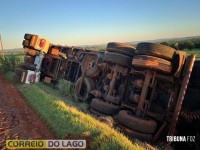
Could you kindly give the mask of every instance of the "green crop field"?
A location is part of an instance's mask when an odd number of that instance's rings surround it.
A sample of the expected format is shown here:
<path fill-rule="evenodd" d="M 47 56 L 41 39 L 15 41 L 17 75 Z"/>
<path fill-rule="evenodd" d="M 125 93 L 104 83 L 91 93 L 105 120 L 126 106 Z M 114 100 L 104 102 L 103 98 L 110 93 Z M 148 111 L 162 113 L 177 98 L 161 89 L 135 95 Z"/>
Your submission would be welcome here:
<path fill-rule="evenodd" d="M 195 54 L 196 56 L 196 60 L 200 60 L 200 49 L 195 49 L 191 50 L 183 50 L 188 54 Z"/>
<path fill-rule="evenodd" d="M 10 71 L 14 71 L 17 66 L 19 66 L 20 63 L 23 62 L 24 58 L 24 54 L 20 53 L 4 53 L 4 55 L 0 55 L 0 72 L 6 73 L 6 72 Z"/>

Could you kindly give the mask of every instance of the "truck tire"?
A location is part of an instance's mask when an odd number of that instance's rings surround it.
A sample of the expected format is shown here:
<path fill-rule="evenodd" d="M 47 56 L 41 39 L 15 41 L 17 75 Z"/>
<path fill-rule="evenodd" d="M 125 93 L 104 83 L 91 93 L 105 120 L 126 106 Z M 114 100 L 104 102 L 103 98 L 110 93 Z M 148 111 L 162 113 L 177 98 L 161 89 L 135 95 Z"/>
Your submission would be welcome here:
<path fill-rule="evenodd" d="M 31 40 L 32 36 L 32 34 L 27 34 L 27 32 L 24 36 L 24 39 L 27 40 Z"/>
<path fill-rule="evenodd" d="M 159 58 L 151 56 L 143 55 L 138 55 L 134 56 L 132 63 L 133 66 L 137 67 L 148 68 L 150 69 L 159 71 L 165 73 L 171 73 L 172 69 L 172 63 L 166 60 Z"/>
<path fill-rule="evenodd" d="M 128 56 L 121 54 L 119 54 L 111 52 L 106 52 L 104 55 L 104 60 L 105 62 L 109 62 L 115 64 L 122 65 L 126 67 L 131 67 L 132 58 Z"/>
<path fill-rule="evenodd" d="M 23 40 L 22 46 L 23 45 L 25 47 L 29 47 L 30 43 L 31 42 L 27 40 Z"/>
<path fill-rule="evenodd" d="M 141 42 L 143 43 L 139 43 L 136 48 L 136 54 L 141 55 L 146 55 L 153 56 L 168 60 L 172 60 L 175 52 L 175 49 L 171 48 L 171 47 L 159 44 L 153 43 Z"/>
<path fill-rule="evenodd" d="M 107 48 L 106 49 L 108 52 L 112 52 L 122 54 L 128 56 L 133 57 L 135 53 L 135 48 L 129 45 L 122 43 L 115 42 L 111 42 L 107 44 Z"/>
<path fill-rule="evenodd" d="M 117 114 L 120 110 L 120 106 L 119 106 L 105 102 L 100 100 L 100 99 L 95 98 L 93 99 L 92 100 L 92 101 L 90 105 L 91 108 L 98 111 L 98 112 L 102 113 L 106 115 L 113 115 Z"/>
<path fill-rule="evenodd" d="M 157 125 L 156 121 L 155 121 L 151 119 L 138 118 L 135 116 L 131 115 L 131 112 L 127 110 L 123 110 L 119 112 L 117 116 L 117 120 L 122 124 L 127 127 L 135 131 L 141 132 L 143 133 L 147 133 L 149 134 L 154 133 L 157 127 Z"/>
<path fill-rule="evenodd" d="M 98 116 L 108 116 L 90 107 L 89 110 L 91 114 L 94 114 Z"/>
<path fill-rule="evenodd" d="M 83 80 L 81 76 L 80 79 L 79 77 L 75 84 L 75 92 L 76 96 L 79 100 L 83 102 L 85 101 L 89 101 L 91 98 L 90 91 L 94 90 L 95 89 L 95 85 L 93 80 L 90 78 L 84 77 Z M 81 87 L 80 92 L 79 89 L 80 85 Z"/>
<path fill-rule="evenodd" d="M 98 65 L 98 63 L 102 63 L 103 61 L 103 56 L 100 54 L 94 55 L 96 54 L 92 55 L 94 54 L 90 55 L 90 53 L 87 57 L 86 55 L 84 59 L 83 58 L 81 69 L 82 73 L 83 73 L 85 69 L 85 76 L 89 77 L 93 77 L 98 76 L 101 71 L 101 69 Z M 96 62 L 98 58 L 98 62 L 96 64 Z"/>
<path fill-rule="evenodd" d="M 24 69 L 20 68 L 16 68 L 14 72 L 17 74 L 15 75 L 21 76 L 22 74 L 22 70 Z"/>
<path fill-rule="evenodd" d="M 143 141 L 151 142 L 153 138 L 153 135 L 152 134 L 148 134 L 135 131 L 128 128 L 122 125 L 118 125 L 123 132 L 131 138 L 132 138 L 136 139 L 135 138 L 139 139 Z"/>

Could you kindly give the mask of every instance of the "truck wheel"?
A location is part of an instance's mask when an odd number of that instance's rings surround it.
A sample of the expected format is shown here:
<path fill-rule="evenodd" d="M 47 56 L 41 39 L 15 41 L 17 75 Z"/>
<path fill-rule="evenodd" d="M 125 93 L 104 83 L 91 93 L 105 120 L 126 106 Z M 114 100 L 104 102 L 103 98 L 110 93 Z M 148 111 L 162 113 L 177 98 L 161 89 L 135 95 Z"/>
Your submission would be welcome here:
<path fill-rule="evenodd" d="M 95 86 L 94 81 L 90 78 L 84 77 L 83 80 L 81 76 L 76 82 L 75 85 L 75 90 L 76 98 L 77 96 L 79 100 L 82 101 L 89 101 L 91 98 L 90 91 L 94 90 L 95 88 Z M 81 88 L 79 87 L 81 86 Z M 80 88 L 80 91 L 79 89 Z"/>
<path fill-rule="evenodd" d="M 143 43 L 139 43 L 136 48 L 136 54 L 143 55 L 147 55 L 154 56 L 168 60 L 172 60 L 175 52 L 175 49 L 171 48 L 171 47 L 159 44 L 152 43 L 142 42 Z"/>
<path fill-rule="evenodd" d="M 148 134 L 135 131 L 128 128 L 122 125 L 118 125 L 123 132 L 131 138 L 135 138 L 139 139 L 143 141 L 151 142 L 153 138 L 153 135 L 152 134 Z"/>
<path fill-rule="evenodd" d="M 134 57 L 132 63 L 133 66 L 138 67 L 147 68 L 159 71 L 165 73 L 171 73 L 172 69 L 172 63 L 166 60 L 159 58 L 151 56 L 143 55 L 137 55 L 135 56 Z"/>
<path fill-rule="evenodd" d="M 20 68 L 16 68 L 14 72 L 17 74 L 15 75 L 21 76 L 22 74 L 22 70 L 24 69 Z"/>
<path fill-rule="evenodd" d="M 122 43 L 115 42 L 111 42 L 107 44 L 107 48 L 105 49 L 109 52 L 112 52 L 126 55 L 127 56 L 133 57 L 135 53 L 135 48 L 129 45 Z"/>
<path fill-rule="evenodd" d="M 101 71 L 101 69 L 98 65 L 98 63 L 101 63 L 103 62 L 103 58 L 101 54 L 96 54 L 98 55 L 88 54 L 90 55 L 86 56 L 85 57 L 83 60 L 81 68 L 82 73 L 83 73 L 85 69 L 85 75 L 88 77 L 94 77 L 98 75 Z M 98 62 L 97 61 L 98 58 Z"/>
<path fill-rule="evenodd" d="M 117 114 L 120 110 L 120 106 L 119 106 L 105 102 L 100 100 L 100 99 L 95 98 L 93 99 L 92 100 L 92 101 L 90 105 L 91 108 L 100 112 L 101 113 L 108 115 L 113 115 Z"/>
<path fill-rule="evenodd" d="M 124 54 L 119 54 L 111 52 L 106 52 L 104 55 L 104 60 L 105 62 L 109 62 L 115 64 L 122 65 L 126 67 L 131 67 L 132 58 L 128 56 L 122 55 Z"/>
<path fill-rule="evenodd" d="M 157 125 L 156 121 L 155 121 L 151 119 L 137 118 L 137 117 L 132 115 L 130 111 L 126 110 L 122 110 L 122 112 L 121 110 L 117 116 L 117 120 L 122 124 L 127 127 L 128 127 L 133 130 L 136 131 L 144 133 L 154 133 L 157 127 Z"/>
<path fill-rule="evenodd" d="M 22 46 L 23 44 L 24 47 L 28 47 L 30 45 L 30 41 L 26 40 L 23 40 Z"/>
<path fill-rule="evenodd" d="M 94 109 L 90 107 L 89 109 L 90 113 L 94 114 L 98 116 L 107 116 L 105 114 L 101 113 Z"/>
<path fill-rule="evenodd" d="M 32 34 L 27 34 L 27 32 L 24 36 L 24 39 L 27 40 L 31 40 L 32 36 Z"/>

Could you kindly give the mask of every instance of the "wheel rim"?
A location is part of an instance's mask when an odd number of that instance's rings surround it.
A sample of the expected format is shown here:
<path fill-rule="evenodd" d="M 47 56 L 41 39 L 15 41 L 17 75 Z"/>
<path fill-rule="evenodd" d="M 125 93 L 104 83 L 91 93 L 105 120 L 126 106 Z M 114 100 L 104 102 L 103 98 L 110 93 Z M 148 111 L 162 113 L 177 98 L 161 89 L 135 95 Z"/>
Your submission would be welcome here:
<path fill-rule="evenodd" d="M 86 70 L 94 69 L 95 68 L 96 58 L 95 56 L 89 56 L 87 59 L 86 63 L 85 64 Z"/>

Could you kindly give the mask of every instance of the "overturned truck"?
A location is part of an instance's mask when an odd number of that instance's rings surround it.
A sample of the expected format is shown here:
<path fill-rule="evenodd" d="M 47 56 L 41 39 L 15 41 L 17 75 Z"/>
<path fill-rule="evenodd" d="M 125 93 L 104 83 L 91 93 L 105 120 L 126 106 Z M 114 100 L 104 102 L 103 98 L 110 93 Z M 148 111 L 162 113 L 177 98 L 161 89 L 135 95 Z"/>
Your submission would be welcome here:
<path fill-rule="evenodd" d="M 25 34 L 23 43 L 25 55 L 23 63 L 15 71 L 15 77 L 22 82 L 28 83 L 32 83 L 40 81 L 57 83 L 58 80 L 63 79 L 67 80 L 75 84 L 75 93 L 77 98 L 81 101 L 90 103 L 90 111 L 98 115 L 103 116 L 110 115 L 115 119 L 118 127 L 120 127 L 125 134 L 131 137 L 151 142 L 155 142 L 168 135 L 174 135 L 177 122 L 180 115 L 185 118 L 200 119 L 200 114 L 198 110 L 190 110 L 181 108 L 183 101 L 187 105 L 189 97 L 187 91 L 191 92 L 193 87 L 199 87 L 199 61 L 195 61 L 195 55 L 186 55 L 186 53 L 161 44 L 149 43 L 139 43 L 136 48 L 126 44 L 114 42 L 108 43 L 105 51 L 86 50 L 82 48 L 57 45 L 51 44 L 48 40 L 37 35 L 29 34 Z M 195 71 L 192 72 L 193 67 Z M 188 85 L 190 88 L 187 90 Z"/>

